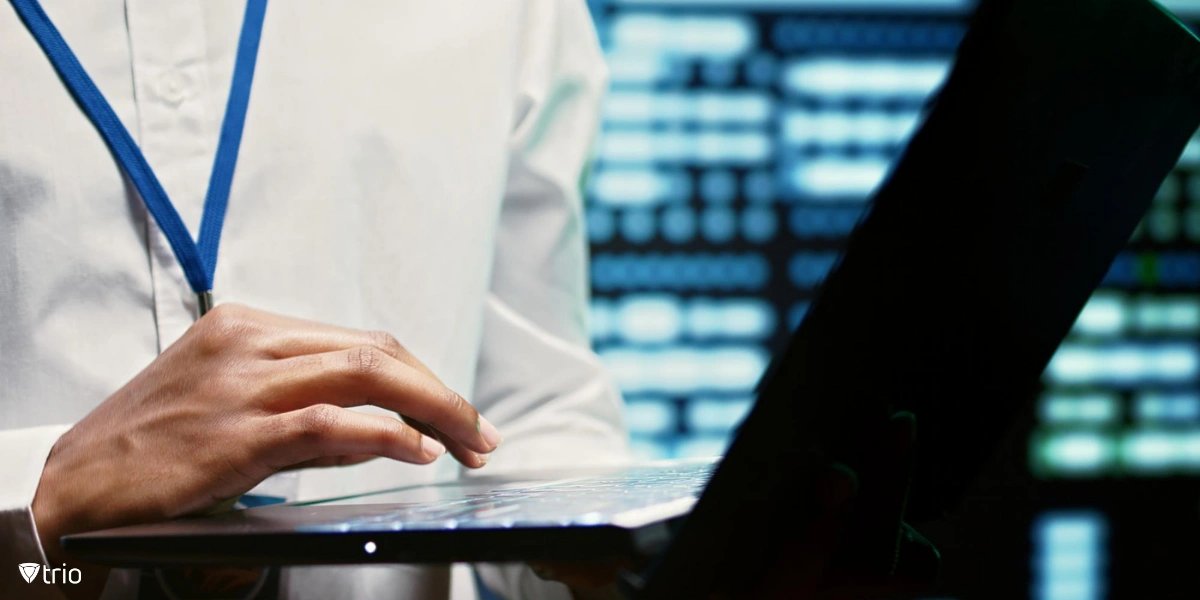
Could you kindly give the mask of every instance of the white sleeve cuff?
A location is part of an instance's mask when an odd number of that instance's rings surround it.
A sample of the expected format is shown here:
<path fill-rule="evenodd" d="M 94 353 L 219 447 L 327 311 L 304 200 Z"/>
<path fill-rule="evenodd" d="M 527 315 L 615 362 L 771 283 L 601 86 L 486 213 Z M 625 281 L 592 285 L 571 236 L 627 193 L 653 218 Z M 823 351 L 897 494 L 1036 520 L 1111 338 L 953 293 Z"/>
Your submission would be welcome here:
<path fill-rule="evenodd" d="M 43 583 L 39 577 L 27 583 L 13 566 L 22 563 L 48 564 L 38 535 L 31 508 L 32 502 L 40 481 L 44 465 L 53 446 L 70 425 L 55 425 L 4 431 L 0 432 L 0 533 L 0 565 L 8 565 L 12 571 L 6 576 L 0 576 L 0 597 L 9 598 L 51 599 L 56 600 L 63 598 L 57 585 Z"/>

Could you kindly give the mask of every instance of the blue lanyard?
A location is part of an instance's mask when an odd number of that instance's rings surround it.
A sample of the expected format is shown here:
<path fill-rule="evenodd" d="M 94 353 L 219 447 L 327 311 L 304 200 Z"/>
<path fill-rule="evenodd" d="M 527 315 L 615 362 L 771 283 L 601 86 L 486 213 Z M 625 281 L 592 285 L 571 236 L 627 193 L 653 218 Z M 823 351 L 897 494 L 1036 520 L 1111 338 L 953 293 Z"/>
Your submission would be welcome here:
<path fill-rule="evenodd" d="M 162 186 L 137 145 L 44 11 L 37 0 L 11 0 L 12 4 L 78 103 L 93 123 L 142 198 L 147 208 L 168 240 L 194 292 L 198 295 L 201 316 L 212 306 L 212 285 L 217 259 L 219 242 L 243 131 L 264 19 L 267 0 L 248 0 L 240 36 L 232 82 L 215 159 L 206 195 L 198 242 L 194 241 Z"/>

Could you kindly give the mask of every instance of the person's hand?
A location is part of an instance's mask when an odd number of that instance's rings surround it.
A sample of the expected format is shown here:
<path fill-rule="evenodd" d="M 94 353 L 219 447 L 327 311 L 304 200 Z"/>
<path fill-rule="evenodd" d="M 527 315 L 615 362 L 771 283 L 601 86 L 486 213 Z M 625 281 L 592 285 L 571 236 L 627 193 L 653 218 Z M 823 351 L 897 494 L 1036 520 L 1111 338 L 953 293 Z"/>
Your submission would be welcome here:
<path fill-rule="evenodd" d="M 901 523 L 900 531 L 866 531 L 867 535 L 894 536 L 897 555 L 893 571 L 886 574 L 865 574 L 858 565 L 846 563 L 840 552 L 847 549 L 847 536 L 856 520 L 877 523 L 873 509 L 888 514 L 901 514 L 911 481 L 909 476 L 915 463 L 916 419 L 911 413 L 896 413 L 873 441 L 873 451 L 869 453 L 870 472 L 888 483 L 878 491 L 884 502 L 856 509 L 860 491 L 858 473 L 842 464 L 829 465 L 815 483 L 817 511 L 804 522 L 800 538 L 784 545 L 756 587 L 713 595 L 710 600 L 754 599 L 759 600 L 870 600 L 882 598 L 909 597 L 929 590 L 935 579 L 940 558 L 935 548 L 907 524 Z"/>
<path fill-rule="evenodd" d="M 925 591 L 930 583 L 925 574 L 911 575 L 903 566 L 913 562 L 928 563 L 930 559 L 923 553 L 936 551 L 905 538 L 906 543 L 901 544 L 900 571 L 893 575 L 881 577 L 865 577 L 861 574 L 845 571 L 833 563 L 858 490 L 857 478 L 853 471 L 841 465 L 833 465 L 816 484 L 820 512 L 810 520 L 804 538 L 786 546 L 776 558 L 759 585 L 749 589 L 713 593 L 707 600 L 872 600 Z M 530 564 L 533 571 L 541 578 L 566 584 L 572 591 L 575 600 L 607 600 L 621 598 L 614 583 L 622 570 L 639 571 L 629 559 L 602 562 L 555 562 Z M 912 532 L 907 527 L 902 535 L 911 536 Z"/>
<path fill-rule="evenodd" d="M 221 305 L 201 319 L 146 368 L 61 437 L 48 456 L 32 507 L 38 531 L 51 563 L 64 562 L 58 539 L 65 534 L 164 520 L 198 512 L 245 493 L 267 477 L 283 469 L 351 464 L 377 457 L 418 464 L 430 463 L 448 450 L 467 467 L 481 467 L 501 440 L 499 433 L 458 394 L 446 387 L 390 335 L 335 327 L 278 316 L 235 305 Z M 368 404 L 392 410 L 419 424 L 426 434 L 395 417 L 364 414 L 348 408 Z"/>
<path fill-rule="evenodd" d="M 903 524 L 897 549 L 899 553 L 894 572 L 886 575 L 868 575 L 838 562 L 839 552 L 845 548 L 845 537 L 854 519 L 874 516 L 854 513 L 855 502 L 859 494 L 858 474 L 844 465 L 834 464 L 824 470 L 815 483 L 816 510 L 802 525 L 800 538 L 784 545 L 767 569 L 764 577 L 753 587 L 712 593 L 708 600 L 840 600 L 889 598 L 924 592 L 932 585 L 939 559 L 936 549 L 910 527 Z M 628 559 L 603 562 L 552 562 L 531 564 L 532 569 L 540 577 L 569 585 L 577 600 L 617 598 L 614 584 L 621 570 L 636 572 L 642 568 Z M 873 472 L 896 474 L 892 480 L 897 489 L 884 491 L 885 497 L 903 504 L 915 455 L 915 419 L 910 413 L 899 413 L 889 421 L 876 442 L 878 449 Z M 879 509 L 890 511 L 902 505 L 885 506 Z M 735 575 L 731 580 L 745 580 Z"/>
<path fill-rule="evenodd" d="M 922 554 L 937 551 L 911 540 L 913 533 L 906 525 L 902 535 L 900 569 L 895 575 L 868 578 L 861 574 L 845 571 L 834 563 L 858 490 L 857 475 L 841 464 L 831 466 L 816 483 L 819 512 L 808 521 L 803 538 L 785 546 L 759 584 L 751 589 L 714 593 L 707 600 L 871 600 L 924 591 L 929 583 L 925 572 L 913 575 L 904 565 L 928 563 L 930 558 Z M 642 569 L 629 559 L 597 562 L 547 562 L 530 564 L 532 570 L 541 578 L 566 584 L 572 591 L 575 600 L 607 600 L 621 598 L 614 583 L 622 571 L 638 572 Z"/>
<path fill-rule="evenodd" d="M 757 587 L 733 593 L 714 594 L 709 600 L 875 600 L 883 598 L 911 597 L 928 591 L 933 582 L 939 558 L 936 549 L 907 525 L 902 525 L 896 571 L 886 575 L 869 575 L 837 563 L 837 554 L 851 517 L 854 501 L 858 494 L 857 478 L 853 471 L 841 465 L 833 465 L 816 485 L 820 509 L 818 515 L 809 521 L 803 538 L 785 546 Z"/>
<path fill-rule="evenodd" d="M 532 571 L 543 580 L 559 582 L 569 587 L 575 600 L 611 600 L 623 598 L 615 585 L 622 571 L 636 572 L 643 568 L 630 559 L 616 559 L 608 561 L 576 562 L 536 562 L 528 564 Z"/>

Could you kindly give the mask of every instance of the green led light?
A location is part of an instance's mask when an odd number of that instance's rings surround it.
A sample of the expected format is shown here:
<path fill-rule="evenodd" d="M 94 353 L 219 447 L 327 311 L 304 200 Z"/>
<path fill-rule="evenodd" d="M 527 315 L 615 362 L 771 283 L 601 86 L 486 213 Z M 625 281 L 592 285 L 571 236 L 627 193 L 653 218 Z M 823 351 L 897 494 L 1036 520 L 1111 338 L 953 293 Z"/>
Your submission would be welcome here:
<path fill-rule="evenodd" d="M 1146 218 L 1147 228 L 1147 232 L 1152 239 L 1157 242 L 1169 242 L 1175 240 L 1179 235 L 1181 226 L 1179 217 L 1174 208 L 1164 208 L 1150 211 Z"/>
<path fill-rule="evenodd" d="M 1031 440 L 1030 458 L 1031 462 L 1031 469 L 1036 476 L 1044 478 L 1058 477 L 1077 478 L 1095 477 L 1111 473 L 1116 465 L 1116 443 L 1111 434 L 1103 431 L 1068 430 L 1036 433 Z"/>
<path fill-rule="evenodd" d="M 1053 425 L 1076 424 L 1104 425 L 1114 423 L 1121 418 L 1121 402 L 1115 394 L 1093 393 L 1091 394 L 1047 394 L 1042 397 L 1040 403 L 1040 417 L 1044 423 Z"/>
<path fill-rule="evenodd" d="M 1152 287 L 1156 285 L 1159 279 L 1158 259 L 1157 255 L 1149 253 L 1142 253 L 1137 259 L 1135 268 L 1138 280 L 1142 286 L 1148 287 Z"/>
<path fill-rule="evenodd" d="M 1177 460 L 1177 446 L 1171 433 L 1160 431 L 1147 430 L 1133 432 L 1126 434 L 1120 444 L 1121 461 L 1129 473 L 1140 475 L 1168 475 L 1175 467 Z"/>
<path fill-rule="evenodd" d="M 1035 432 L 1031 438 L 1029 457 L 1031 470 L 1035 476 L 1044 479 L 1074 479 L 1110 476 L 1159 477 L 1200 474 L 1200 428 L 1141 428 L 1118 432 L 1102 430 L 1072 430 L 1050 429 Z"/>

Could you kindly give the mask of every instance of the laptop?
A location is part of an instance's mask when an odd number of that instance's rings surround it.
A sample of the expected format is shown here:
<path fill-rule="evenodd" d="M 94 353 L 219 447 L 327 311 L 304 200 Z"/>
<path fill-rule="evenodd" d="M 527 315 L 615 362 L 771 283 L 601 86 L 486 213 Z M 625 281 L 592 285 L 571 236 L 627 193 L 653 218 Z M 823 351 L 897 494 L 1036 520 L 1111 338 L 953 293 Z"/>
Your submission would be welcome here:
<path fill-rule="evenodd" d="M 856 556 L 867 569 L 886 573 L 893 561 L 905 502 L 884 502 L 888 480 L 904 474 L 870 472 L 875 432 L 896 410 L 911 410 L 920 420 L 920 455 L 907 505 L 910 515 L 934 515 L 953 507 L 1038 384 L 1041 372 L 1136 227 L 1160 185 L 1200 123 L 1200 42 L 1165 10 L 1149 0 L 984 0 L 977 10 L 954 67 L 920 127 L 849 240 L 849 247 L 788 343 L 773 359 L 750 411 L 723 459 L 527 473 L 403 488 L 315 503 L 294 503 L 67 536 L 64 550 L 83 561 L 125 567 L 586 560 L 633 555 L 656 556 L 653 566 L 628 587 L 637 598 L 704 597 L 727 577 L 751 578 L 786 538 L 800 534 L 817 472 L 836 459 L 860 470 L 860 504 L 895 507 L 858 538 Z"/>

